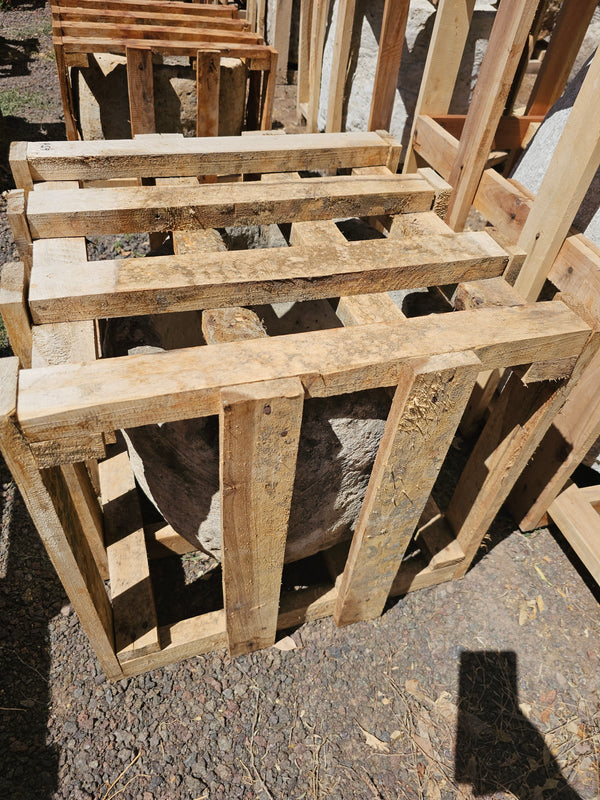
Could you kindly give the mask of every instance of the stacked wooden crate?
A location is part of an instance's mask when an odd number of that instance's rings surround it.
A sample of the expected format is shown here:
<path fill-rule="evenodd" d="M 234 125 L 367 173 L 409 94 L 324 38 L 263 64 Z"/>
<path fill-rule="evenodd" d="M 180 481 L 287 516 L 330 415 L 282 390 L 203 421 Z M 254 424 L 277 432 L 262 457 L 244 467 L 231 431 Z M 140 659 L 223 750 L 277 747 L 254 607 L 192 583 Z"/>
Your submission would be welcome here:
<path fill-rule="evenodd" d="M 53 38 L 68 140 L 78 139 L 78 128 L 70 68 L 87 66 L 92 55 L 98 53 L 115 53 L 127 56 L 127 73 L 132 135 L 155 132 L 155 117 L 152 60 L 153 55 L 183 56 L 195 59 L 197 79 L 197 135 L 215 135 L 218 131 L 219 66 L 221 57 L 233 57 L 246 60 L 249 67 L 247 113 L 247 128 L 252 129 L 270 129 L 278 52 L 265 45 L 262 36 L 251 31 L 248 23 L 238 18 L 237 6 L 176 2 L 157 0 L 58 0 L 52 7 Z"/>
<path fill-rule="evenodd" d="M 492 520 L 599 345 L 596 329 L 563 302 L 524 303 L 500 276 L 522 256 L 504 251 L 488 233 L 455 233 L 442 222 L 450 188 L 429 169 L 407 176 L 396 175 L 400 148 L 385 133 L 195 139 L 161 136 L 129 141 L 32 143 L 13 147 L 12 165 L 18 189 L 8 195 L 9 217 L 22 261 L 3 271 L 0 307 L 16 356 L 2 361 L 0 446 L 65 587 L 107 674 L 114 679 L 225 645 L 233 655 L 273 644 L 277 629 L 332 614 L 339 625 L 380 615 L 388 597 L 462 576 L 469 567 Z M 147 546 L 132 473 L 125 453 L 102 450 L 118 429 L 208 415 L 219 417 L 220 435 L 224 608 L 158 626 Z M 392 387 L 393 401 L 351 544 L 327 552 L 332 581 L 282 593 L 281 580 L 304 398 L 330 397 L 379 387 Z M 296 334 L 195 346 L 168 352 L 96 359 L 99 319 L 196 309 L 217 317 L 231 307 L 329 297 L 343 326 Z M 473 449 L 444 515 L 430 501 L 431 492 L 480 372 L 510 368 L 513 373 Z M 176 255 L 88 263 L 84 236 L 172 230 Z M 215 227 L 291 222 L 290 248 L 213 253 L 204 232 Z M 457 283 L 457 311 L 407 319 L 386 291 Z M 379 240 L 347 242 L 333 220 L 348 217 L 368 218 L 385 235 Z M 198 185 L 198 177 L 262 174 L 263 180 Z M 130 176 L 155 179 L 155 186 L 118 186 Z M 502 306 L 478 307 L 478 295 L 502 297 Z M 49 360 L 44 344 L 50 336 L 60 343 Z M 99 505 L 94 484 L 96 465 L 88 459 L 99 459 Z M 329 177 L 299 177 L 316 170 L 325 171 Z M 107 189 L 92 185 L 99 180 L 117 182 Z"/>

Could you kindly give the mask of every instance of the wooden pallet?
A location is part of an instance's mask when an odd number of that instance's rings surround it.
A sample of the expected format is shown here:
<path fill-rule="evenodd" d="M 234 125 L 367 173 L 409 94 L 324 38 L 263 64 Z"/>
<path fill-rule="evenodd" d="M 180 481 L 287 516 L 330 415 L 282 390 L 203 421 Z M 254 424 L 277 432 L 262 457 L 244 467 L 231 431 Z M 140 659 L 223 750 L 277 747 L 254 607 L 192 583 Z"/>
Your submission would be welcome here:
<path fill-rule="evenodd" d="M 58 0 L 52 6 L 53 38 L 68 140 L 79 139 L 73 92 L 69 68 L 87 66 L 92 55 L 98 53 L 114 53 L 126 56 L 130 115 L 132 135 L 155 133 L 155 117 L 152 60 L 153 54 L 186 56 L 196 61 L 198 107 L 197 116 L 197 136 L 216 135 L 218 131 L 219 65 L 221 57 L 243 58 L 249 66 L 247 116 L 247 128 L 270 130 L 278 51 L 265 45 L 262 36 L 251 31 L 248 23 L 238 18 L 237 6 L 147 0 L 113 0 L 107 3 L 96 0 Z"/>
<path fill-rule="evenodd" d="M 0 361 L 0 447 L 60 577 L 107 674 L 114 680 L 224 645 L 235 655 L 273 644 L 277 630 L 329 615 L 340 625 L 380 615 L 388 597 L 462 576 L 470 565 L 491 522 L 599 344 L 598 334 L 563 301 L 527 304 L 500 278 L 511 258 L 487 233 L 453 233 L 440 219 L 448 202 L 448 186 L 429 169 L 408 177 L 395 175 L 400 148 L 384 133 L 196 139 L 163 136 L 137 141 L 32 143 L 13 147 L 12 162 L 17 189 L 8 195 L 9 217 L 22 261 L 3 271 L 0 306 L 16 358 Z M 159 627 L 153 595 L 147 542 L 129 461 L 121 451 L 101 453 L 120 428 L 211 415 L 220 419 L 224 607 Z M 282 594 L 281 579 L 304 398 L 332 396 L 379 387 L 393 387 L 392 405 L 351 544 L 328 553 L 332 582 Z M 330 298 L 342 327 L 282 336 L 230 341 L 153 354 L 97 359 L 96 321 L 111 316 L 199 309 L 218 317 L 232 307 L 310 298 Z M 514 370 L 473 451 L 443 516 L 429 497 L 480 371 Z M 176 255 L 87 263 L 84 237 L 90 234 L 172 230 Z M 291 248 L 213 254 L 205 232 L 216 226 L 291 222 Z M 460 311 L 407 319 L 385 291 L 459 283 Z M 351 216 L 369 219 L 386 235 L 380 240 L 347 242 L 332 219 Z M 198 175 L 262 174 L 263 179 L 198 186 Z M 156 186 L 96 188 L 96 181 L 125 180 L 131 175 L 156 178 Z M 503 296 L 502 305 L 478 307 L 477 294 Z M 329 176 L 300 178 L 298 171 L 318 169 Z M 182 542 L 172 530 L 164 533 L 175 552 Z M 93 488 L 98 477 L 102 509 Z M 102 580 L 109 576 L 110 600 Z"/>

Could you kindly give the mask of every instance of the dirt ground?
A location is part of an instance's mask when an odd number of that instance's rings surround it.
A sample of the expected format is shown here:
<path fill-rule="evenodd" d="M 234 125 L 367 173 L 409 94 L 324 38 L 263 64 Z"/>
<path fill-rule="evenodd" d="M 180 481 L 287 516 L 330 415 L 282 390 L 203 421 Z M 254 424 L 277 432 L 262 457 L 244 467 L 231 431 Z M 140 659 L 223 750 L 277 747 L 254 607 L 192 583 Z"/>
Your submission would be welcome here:
<path fill-rule="evenodd" d="M 105 678 L 42 547 L 5 464 L 0 459 L 0 796 L 12 800 L 73 800 L 249 799 L 437 800 L 495 798 L 591 800 L 600 796 L 600 593 L 556 530 L 543 529 L 522 536 L 505 513 L 498 516 L 476 564 L 462 581 L 411 594 L 390 604 L 381 619 L 338 630 L 330 619 L 302 625 L 280 646 L 231 661 L 222 650 L 112 685 Z M 65 138 L 50 37 L 49 11 L 35 2 L 0 12 L 0 105 L 3 115 L 0 186 L 3 191 L 12 185 L 7 159 L 9 141 Z M 0 266 L 15 256 L 3 206 L 0 210 Z M 279 90 L 275 117 L 283 123 L 293 119 L 293 90 Z M 196 586 L 181 570 L 173 576 L 189 594 Z M 461 453 L 452 453 L 445 474 L 454 475 Z M 0 327 L 0 356 L 11 354 L 4 332 Z"/>

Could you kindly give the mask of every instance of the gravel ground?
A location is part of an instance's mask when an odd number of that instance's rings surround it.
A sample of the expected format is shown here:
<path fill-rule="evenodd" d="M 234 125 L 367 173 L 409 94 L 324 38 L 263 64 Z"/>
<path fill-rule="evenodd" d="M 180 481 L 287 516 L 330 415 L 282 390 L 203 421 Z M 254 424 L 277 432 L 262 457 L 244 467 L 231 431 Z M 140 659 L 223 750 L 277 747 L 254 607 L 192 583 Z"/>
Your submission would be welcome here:
<path fill-rule="evenodd" d="M 225 798 L 366 800 L 496 798 L 592 800 L 600 795 L 600 634 L 599 593 L 555 530 L 542 529 L 527 537 L 515 532 L 510 518 L 500 515 L 476 564 L 462 581 L 411 594 L 390 604 L 381 619 L 337 630 L 330 619 L 303 625 L 276 647 L 231 661 L 222 650 L 112 685 L 105 679 L 42 546 L 4 464 L 0 461 L 0 796 L 14 800 L 105 800 L 217 799 Z M 11 61 L 0 62 L 0 103 L 5 117 L 0 166 L 2 189 L 11 186 L 5 153 L 9 139 L 64 139 L 46 9 L 20 5 L 18 10 L 0 12 L 0 36 L 12 40 Z M 2 208 L 0 215 L 0 265 L 15 256 Z M 278 95 L 277 116 L 285 122 L 293 117 L 292 89 Z M 96 256 L 128 253 L 131 242 L 97 242 Z M 195 577 L 188 557 L 173 578 L 192 587 Z M 0 356 L 10 352 L 0 327 Z"/>

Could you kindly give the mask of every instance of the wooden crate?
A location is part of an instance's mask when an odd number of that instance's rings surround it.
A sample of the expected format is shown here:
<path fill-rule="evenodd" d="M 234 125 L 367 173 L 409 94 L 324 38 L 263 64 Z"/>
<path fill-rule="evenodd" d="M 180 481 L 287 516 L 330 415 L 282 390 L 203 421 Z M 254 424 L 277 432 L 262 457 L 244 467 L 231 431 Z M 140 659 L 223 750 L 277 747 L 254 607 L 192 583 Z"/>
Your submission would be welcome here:
<path fill-rule="evenodd" d="M 29 143 L 13 146 L 11 162 L 18 189 L 8 194 L 8 216 L 23 261 L 3 270 L 0 307 L 17 358 L 0 361 L 0 446 L 52 560 L 107 675 L 115 679 L 226 645 L 234 655 L 271 645 L 278 630 L 331 614 L 339 625 L 380 615 L 388 597 L 463 576 L 493 519 L 598 346 L 598 334 L 562 300 L 527 304 L 499 277 L 519 254 L 508 254 L 486 232 L 454 233 L 440 219 L 448 203 L 448 186 L 429 168 L 410 176 L 395 175 L 400 148 L 384 133 L 372 133 L 199 139 L 163 136 L 137 141 Z M 129 462 L 121 452 L 101 454 L 118 429 L 208 415 L 220 418 L 224 608 L 158 627 L 146 540 Z M 332 396 L 379 387 L 393 389 L 391 408 L 349 551 L 342 546 L 327 554 L 332 581 L 287 593 L 280 587 L 304 398 Z M 231 307 L 329 297 L 344 327 L 118 358 L 97 358 L 96 321 L 106 317 L 191 310 L 223 314 Z M 431 501 L 431 492 L 479 373 L 509 368 L 513 371 L 474 448 L 443 516 Z M 84 237 L 98 234 L 172 231 L 176 255 L 87 263 Z M 291 223 L 291 248 L 212 253 L 207 230 L 233 224 Z M 406 319 L 387 290 L 456 284 L 461 310 Z M 382 239 L 348 242 L 332 220 L 357 215 L 386 233 Z M 198 175 L 262 175 L 262 180 L 198 185 Z M 97 181 L 125 181 L 131 175 L 156 178 L 156 185 L 97 188 Z M 478 307 L 479 292 L 500 297 L 501 306 Z M 50 337 L 60 344 L 49 357 L 43 343 Z M 299 171 L 325 171 L 328 177 L 300 177 Z M 97 468 L 102 508 L 97 501 L 93 479 Z"/>
<path fill-rule="evenodd" d="M 89 66 L 89 57 L 96 53 L 114 53 L 126 56 L 129 103 L 132 135 L 155 132 L 155 114 L 152 60 L 153 54 L 188 57 L 196 62 L 197 88 L 197 136 L 205 136 L 218 134 L 219 82 L 220 57 L 241 58 L 247 62 L 249 69 L 246 117 L 248 129 L 270 130 L 278 51 L 265 45 L 262 36 L 250 31 L 250 24 L 238 18 L 237 6 L 148 0 L 58 0 L 52 7 L 53 38 L 68 140 L 79 139 L 70 68 Z"/>

